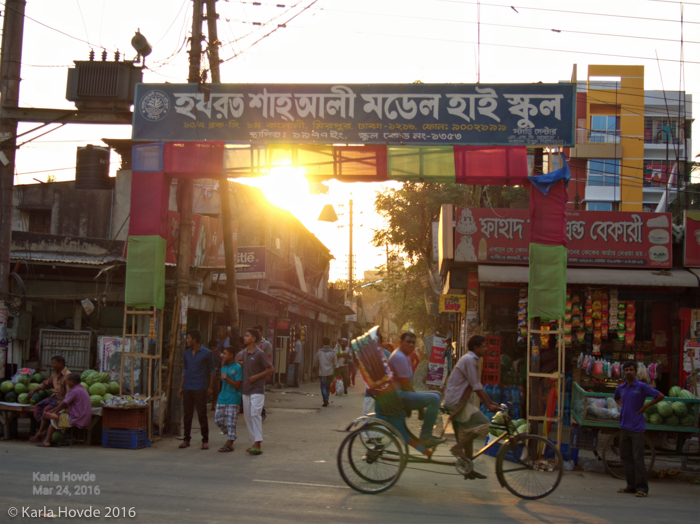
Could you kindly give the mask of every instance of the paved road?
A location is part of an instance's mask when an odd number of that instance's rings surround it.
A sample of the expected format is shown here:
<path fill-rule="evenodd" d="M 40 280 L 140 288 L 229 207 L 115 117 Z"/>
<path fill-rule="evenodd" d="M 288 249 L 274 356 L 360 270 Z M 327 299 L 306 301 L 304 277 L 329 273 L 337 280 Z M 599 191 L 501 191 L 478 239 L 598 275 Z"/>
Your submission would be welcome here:
<path fill-rule="evenodd" d="M 362 392 L 359 384 L 350 396 L 335 397 L 331 407 L 322 409 L 316 385 L 305 385 L 299 390 L 285 390 L 268 395 L 269 417 L 264 426 L 264 454 L 256 458 L 245 453 L 247 433 L 241 416 L 235 453 L 222 454 L 215 451 L 224 440 L 216 427 L 211 434 L 213 450 L 203 451 L 195 446 L 185 450 L 176 449 L 180 441 L 171 438 L 154 444 L 153 448 L 133 451 L 86 447 L 39 449 L 24 441 L 0 442 L 0 523 L 24 522 L 35 520 L 20 516 L 11 519 L 7 512 L 9 507 L 43 509 L 101 509 L 104 523 L 105 507 L 134 508 L 137 516 L 120 520 L 148 523 L 313 523 L 334 524 L 375 522 L 388 524 L 485 522 L 616 524 L 620 522 L 694 524 L 700 521 L 700 487 L 672 480 L 652 481 L 650 498 L 640 499 L 615 493 L 621 481 L 593 473 L 566 473 L 558 490 L 543 501 L 529 502 L 516 498 L 499 486 L 494 473 L 494 458 L 480 456 L 475 465 L 490 477 L 484 481 L 465 481 L 450 468 L 441 469 L 442 475 L 407 469 L 396 486 L 384 494 L 372 496 L 358 494 L 346 487 L 336 469 L 336 452 L 343 437 L 342 429 L 361 412 Z M 100 495 L 70 496 L 33 495 L 34 486 L 54 486 L 67 484 L 71 492 L 76 484 L 99 485 Z M 34 482 L 33 473 L 95 473 L 95 482 Z M 76 518 L 59 518 L 55 522 L 76 522 Z"/>

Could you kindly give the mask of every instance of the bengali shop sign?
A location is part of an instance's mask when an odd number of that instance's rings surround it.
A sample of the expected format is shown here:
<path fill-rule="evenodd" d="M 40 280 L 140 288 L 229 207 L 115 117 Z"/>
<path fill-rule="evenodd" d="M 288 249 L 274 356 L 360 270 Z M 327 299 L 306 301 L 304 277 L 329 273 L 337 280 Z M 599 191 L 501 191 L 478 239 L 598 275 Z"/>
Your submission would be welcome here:
<path fill-rule="evenodd" d="M 568 215 L 567 231 L 568 264 L 572 266 L 611 267 L 663 268 L 672 266 L 672 254 L 671 215 L 667 213 L 576 211 L 569 210 Z M 455 229 L 455 261 L 466 262 L 517 264 L 529 264 L 529 238 L 530 232 L 529 209 L 478 209 L 458 208 L 456 212 Z"/>
<path fill-rule="evenodd" d="M 190 264 L 195 267 L 225 268 L 225 263 L 223 236 L 223 227 L 220 220 L 202 215 L 194 214 L 192 218 L 192 238 Z M 176 264 L 179 250 L 180 214 L 174 211 L 168 211 L 168 224 L 166 243 L 166 263 Z M 234 248 L 237 248 L 237 233 L 238 225 L 234 222 L 232 226 L 234 233 Z"/>
<path fill-rule="evenodd" d="M 568 83 L 546 84 L 523 84 L 210 84 L 205 87 L 194 84 L 136 84 L 132 136 L 133 140 L 178 141 L 222 140 L 233 143 L 258 144 L 266 143 L 464 145 L 574 145 L 575 85 Z"/>
<path fill-rule="evenodd" d="M 700 211 L 686 211 L 684 223 L 685 236 L 684 243 L 684 267 L 700 267 Z"/>

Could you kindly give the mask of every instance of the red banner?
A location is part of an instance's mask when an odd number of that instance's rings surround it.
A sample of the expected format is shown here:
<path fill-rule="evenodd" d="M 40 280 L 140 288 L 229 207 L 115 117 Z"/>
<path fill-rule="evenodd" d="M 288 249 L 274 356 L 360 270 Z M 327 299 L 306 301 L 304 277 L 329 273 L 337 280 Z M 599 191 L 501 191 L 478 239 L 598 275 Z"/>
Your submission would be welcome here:
<path fill-rule="evenodd" d="M 573 266 L 602 267 L 645 267 L 660 268 L 672 266 L 672 254 L 671 215 L 667 213 L 576 211 L 569 210 L 567 219 L 568 265 Z M 528 264 L 530 230 L 529 209 L 477 209 L 457 208 L 455 218 L 455 261 L 467 262 L 511 264 Z"/>
<path fill-rule="evenodd" d="M 684 228 L 685 232 L 684 249 L 684 267 L 700 267 L 700 211 L 686 211 Z"/>
<path fill-rule="evenodd" d="M 192 222 L 192 245 L 190 261 L 192 266 L 201 267 L 224 268 L 225 264 L 222 224 L 220 220 L 206 216 L 198 215 L 193 215 Z M 177 263 L 177 258 L 179 246 L 180 220 L 179 212 L 168 211 L 166 246 L 166 263 Z M 237 223 L 233 222 L 234 238 L 234 252 L 237 252 Z"/>

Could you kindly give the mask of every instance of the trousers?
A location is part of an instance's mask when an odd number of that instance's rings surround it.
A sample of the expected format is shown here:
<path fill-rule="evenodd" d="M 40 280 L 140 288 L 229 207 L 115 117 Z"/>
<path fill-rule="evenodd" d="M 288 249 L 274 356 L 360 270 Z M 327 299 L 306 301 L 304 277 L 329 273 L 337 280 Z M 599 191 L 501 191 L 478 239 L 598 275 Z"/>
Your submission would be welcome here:
<path fill-rule="evenodd" d="M 348 368 L 347 366 L 343 366 L 336 368 L 336 376 L 341 378 L 343 382 L 344 389 L 344 393 L 347 395 L 351 384 L 350 383 Z"/>
<path fill-rule="evenodd" d="M 416 410 L 425 408 L 425 413 L 422 427 L 419 439 L 425 440 L 432 437 L 432 432 L 438 416 L 442 399 L 440 393 L 436 392 L 414 392 L 401 390 L 398 393 L 404 406 L 408 410 Z"/>
<path fill-rule="evenodd" d="M 639 433 L 622 429 L 620 439 L 620 457 L 626 474 L 627 490 L 648 493 L 648 483 L 647 472 L 644 457 L 644 450 L 645 440 L 643 432 Z"/>
<path fill-rule="evenodd" d="M 262 418 L 261 414 L 264 405 L 265 395 L 257 393 L 258 394 L 246 395 L 242 395 L 242 402 L 245 422 L 250 443 L 263 442 L 262 425 Z"/>
<path fill-rule="evenodd" d="M 333 376 L 319 376 L 323 401 L 328 403 L 329 399 L 329 391 L 330 385 L 333 379 Z"/>
<path fill-rule="evenodd" d="M 191 430 L 193 415 L 196 407 L 200 426 L 203 443 L 208 443 L 209 430 L 208 426 L 207 409 L 207 390 L 184 390 L 183 395 L 184 425 L 184 442 L 190 442 L 191 438 Z"/>

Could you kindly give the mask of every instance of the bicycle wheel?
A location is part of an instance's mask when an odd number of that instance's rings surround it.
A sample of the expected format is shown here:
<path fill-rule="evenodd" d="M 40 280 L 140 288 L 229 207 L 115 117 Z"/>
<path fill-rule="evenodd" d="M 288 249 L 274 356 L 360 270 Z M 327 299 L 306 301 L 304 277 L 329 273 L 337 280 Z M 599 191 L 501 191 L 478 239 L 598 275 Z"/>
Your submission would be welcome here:
<path fill-rule="evenodd" d="M 563 473 L 563 460 L 559 451 L 551 441 L 539 436 L 526 434 L 514 436 L 502 445 L 496 459 L 496 470 L 499 482 L 513 494 L 524 499 L 533 500 L 545 497 L 554 491 L 559 484 Z"/>
<path fill-rule="evenodd" d="M 607 472 L 612 476 L 619 479 L 626 480 L 626 474 L 620 456 L 620 435 L 619 431 L 610 437 L 604 447 L 602 457 Z M 650 473 L 655 461 L 655 451 L 653 446 L 647 436 L 645 435 L 644 455 L 645 465 L 648 473 Z"/>
<path fill-rule="evenodd" d="M 395 484 L 400 476 L 406 464 L 406 459 L 402 446 L 394 435 L 388 430 L 380 426 L 371 427 L 372 438 L 367 438 L 367 430 L 363 428 L 357 429 L 345 438 L 339 449 L 337 460 L 339 471 L 344 481 L 353 489 L 361 493 L 374 494 L 385 491 Z"/>

